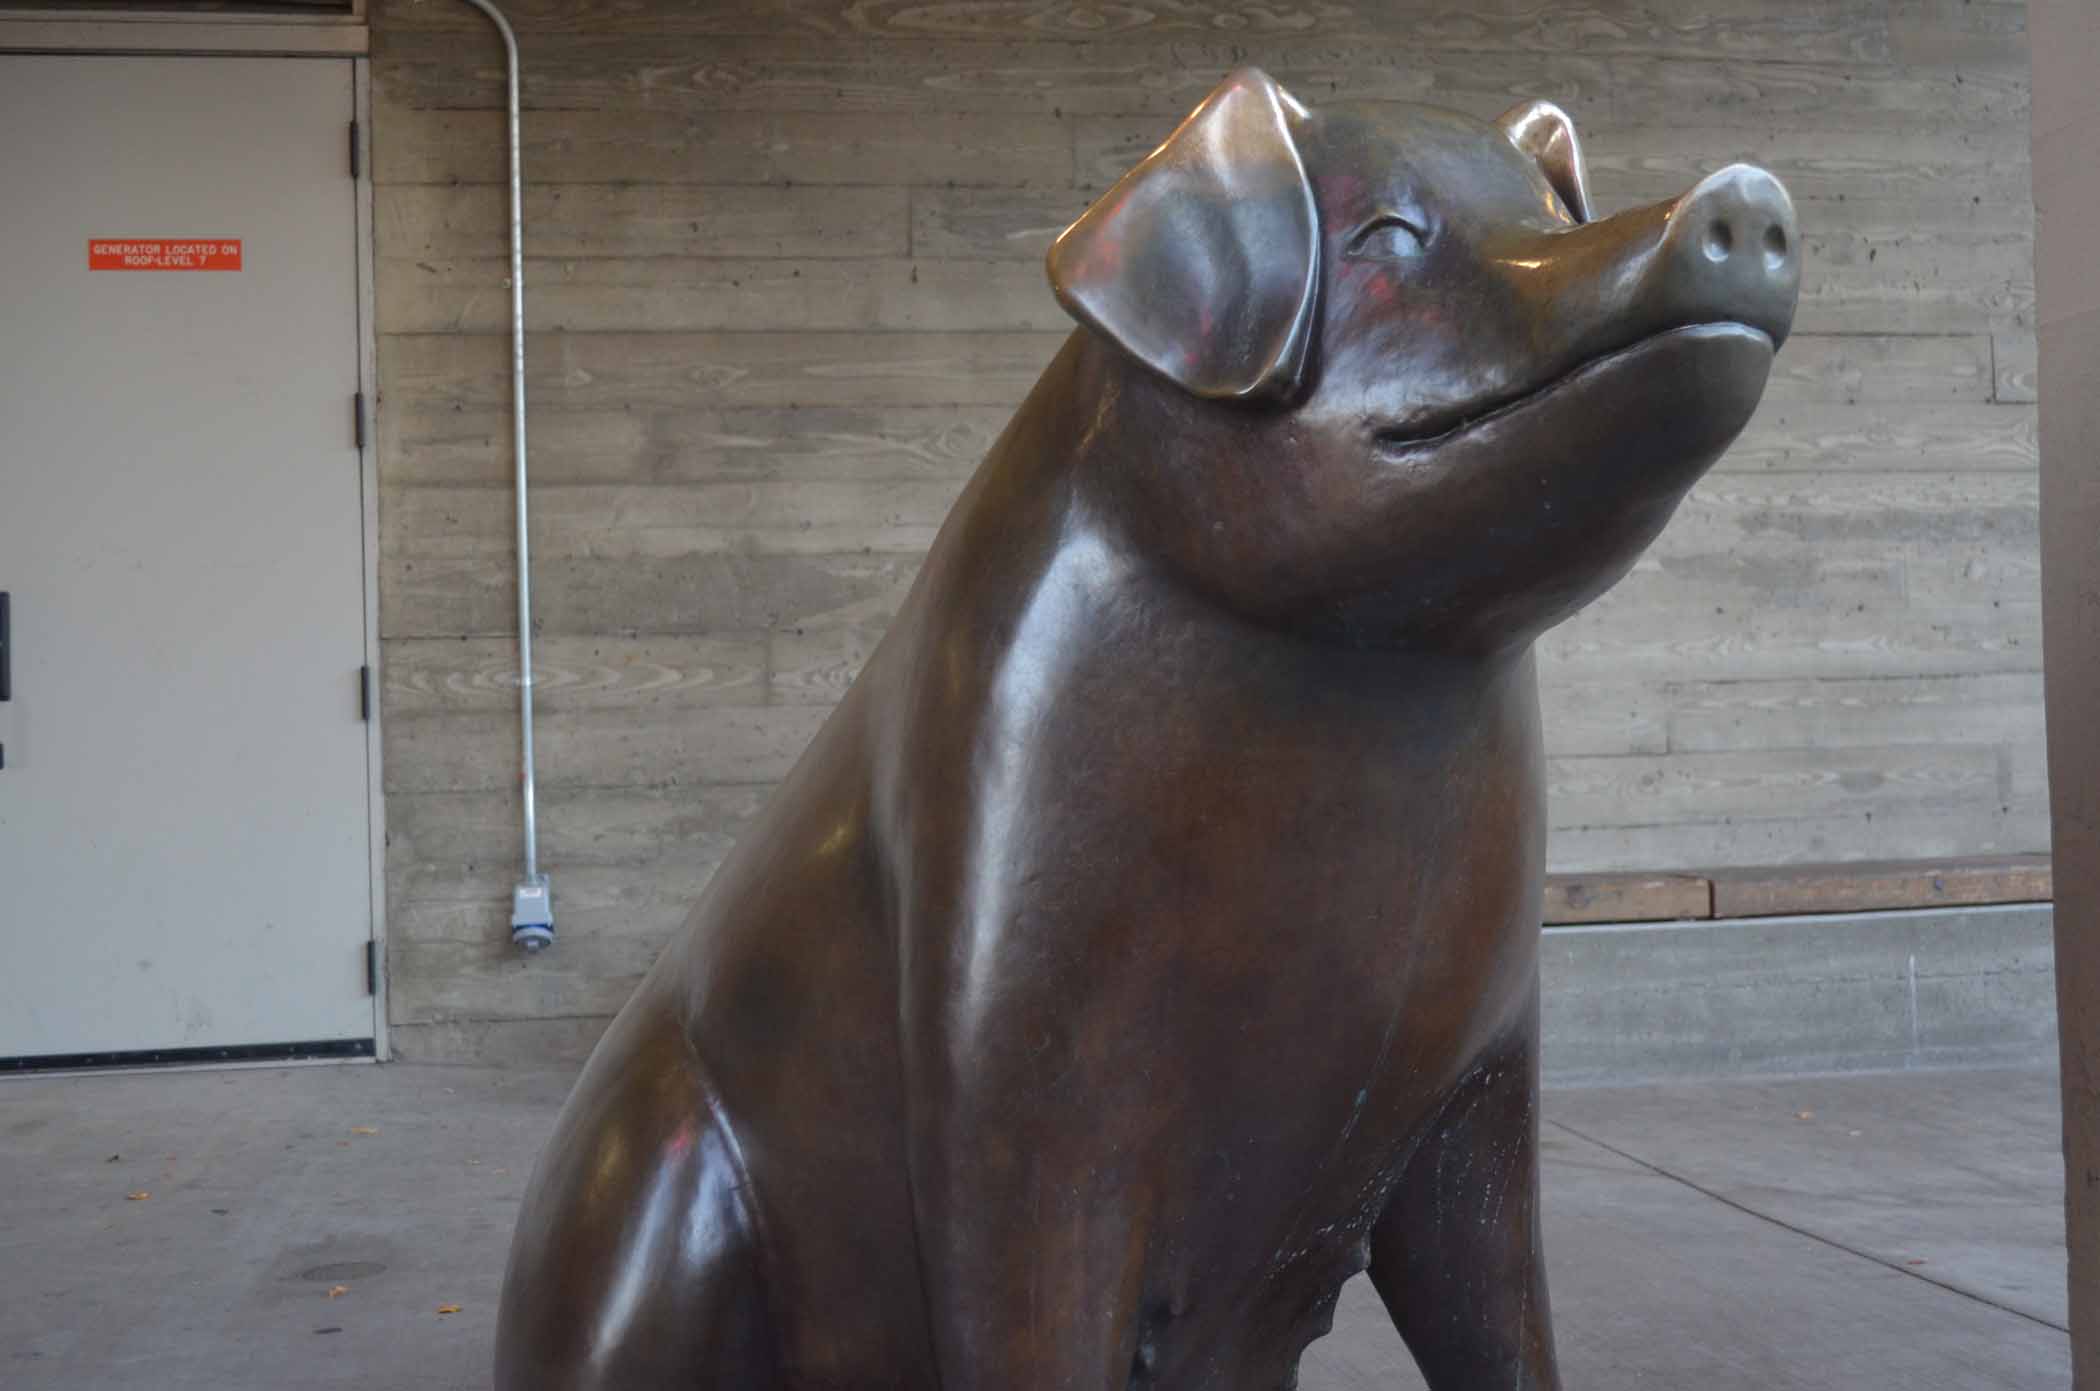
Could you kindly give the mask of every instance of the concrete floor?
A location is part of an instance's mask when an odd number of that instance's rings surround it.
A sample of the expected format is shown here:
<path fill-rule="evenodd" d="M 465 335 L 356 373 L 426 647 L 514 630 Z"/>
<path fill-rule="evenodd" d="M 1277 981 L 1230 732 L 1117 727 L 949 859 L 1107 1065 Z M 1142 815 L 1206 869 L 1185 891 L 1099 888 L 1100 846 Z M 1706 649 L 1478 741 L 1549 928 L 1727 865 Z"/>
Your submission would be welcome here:
<path fill-rule="evenodd" d="M 394 1065 L 0 1081 L 0 1384 L 15 1390 L 483 1387 L 507 1236 L 529 1165 L 571 1077 L 565 1072 Z M 1913 1073 L 1558 1091 L 1547 1096 L 1547 1243 L 1562 1356 L 1570 1389 L 2037 1391 L 2069 1386 L 2056 1078 L 2045 1070 Z M 1421 1386 L 1367 1285 L 1348 1291 L 1333 1334 L 1306 1356 L 1306 1391 L 1398 1391 Z"/>

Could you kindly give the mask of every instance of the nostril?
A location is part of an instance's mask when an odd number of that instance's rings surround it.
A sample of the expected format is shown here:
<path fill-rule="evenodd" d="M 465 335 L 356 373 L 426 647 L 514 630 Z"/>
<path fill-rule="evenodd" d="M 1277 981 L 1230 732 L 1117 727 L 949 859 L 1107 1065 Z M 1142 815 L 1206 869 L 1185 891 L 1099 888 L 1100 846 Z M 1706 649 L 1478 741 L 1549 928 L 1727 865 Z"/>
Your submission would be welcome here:
<path fill-rule="evenodd" d="M 1701 247 L 1708 259 L 1717 262 L 1725 260 L 1731 253 L 1733 242 L 1732 228 L 1724 221 L 1717 219 L 1709 224 Z"/>
<path fill-rule="evenodd" d="M 1788 253 L 1788 241 L 1784 229 L 1775 223 L 1767 229 L 1763 237 L 1765 260 L 1769 268 L 1775 271 L 1783 267 Z"/>

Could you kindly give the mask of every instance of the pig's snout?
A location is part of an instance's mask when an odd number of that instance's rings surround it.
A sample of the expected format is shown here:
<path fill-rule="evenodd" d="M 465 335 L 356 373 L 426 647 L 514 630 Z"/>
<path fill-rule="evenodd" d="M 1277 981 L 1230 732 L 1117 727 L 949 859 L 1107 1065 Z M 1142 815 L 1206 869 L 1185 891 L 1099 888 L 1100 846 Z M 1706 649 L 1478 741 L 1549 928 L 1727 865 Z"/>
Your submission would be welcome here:
<path fill-rule="evenodd" d="M 1749 164 L 1733 164 L 1706 177 L 1675 202 L 1663 234 L 1657 268 L 1663 294 L 1686 320 L 1707 317 L 1739 321 L 1766 332 L 1777 346 L 1787 335 L 1793 319 L 1800 279 L 1799 234 L 1795 211 L 1785 187 L 1769 172 Z"/>
<path fill-rule="evenodd" d="M 1559 332 L 1540 377 L 1550 379 L 1595 358 L 1678 328 L 1733 322 L 1759 330 L 1778 348 L 1790 332 L 1798 296 L 1802 258 L 1795 208 L 1783 185 L 1771 173 L 1749 164 L 1733 164 L 1713 173 L 1678 197 L 1518 242 L 1499 259 L 1530 281 L 1524 298 L 1536 307 L 1538 319 Z"/>

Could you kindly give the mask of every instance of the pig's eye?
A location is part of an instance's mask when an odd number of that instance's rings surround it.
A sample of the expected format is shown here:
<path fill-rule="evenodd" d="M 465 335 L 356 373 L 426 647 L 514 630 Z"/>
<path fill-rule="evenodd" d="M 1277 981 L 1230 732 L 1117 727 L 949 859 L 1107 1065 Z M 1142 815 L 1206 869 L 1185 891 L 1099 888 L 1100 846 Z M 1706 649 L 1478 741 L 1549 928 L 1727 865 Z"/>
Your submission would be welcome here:
<path fill-rule="evenodd" d="M 1418 223 L 1395 214 L 1383 214 L 1370 221 L 1352 235 L 1346 247 L 1346 255 L 1369 259 L 1404 259 L 1418 255 L 1428 244 L 1428 233 Z"/>

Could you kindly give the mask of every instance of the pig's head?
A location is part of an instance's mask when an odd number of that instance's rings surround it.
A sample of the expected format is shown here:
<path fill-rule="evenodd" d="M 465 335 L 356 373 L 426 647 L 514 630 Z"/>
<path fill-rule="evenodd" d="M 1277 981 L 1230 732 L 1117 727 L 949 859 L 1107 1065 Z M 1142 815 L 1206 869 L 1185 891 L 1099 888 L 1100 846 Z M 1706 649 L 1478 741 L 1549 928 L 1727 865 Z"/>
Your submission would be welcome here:
<path fill-rule="evenodd" d="M 1308 110 L 1259 70 L 1231 75 L 1170 137 L 1063 233 L 1048 255 L 1049 276 L 1064 307 L 1118 350 L 1100 414 L 1126 442 L 1087 482 L 1138 544 L 1194 585 L 1251 617 L 1355 644 L 1496 647 L 1523 641 L 1575 611 L 1620 577 L 1750 417 L 1793 316 L 1800 270 L 1796 219 L 1786 190 L 1765 170 L 1731 164 L 1670 201 L 1594 219 L 1579 140 L 1567 116 L 1545 102 L 1525 103 L 1493 123 L 1420 107 Z"/>

